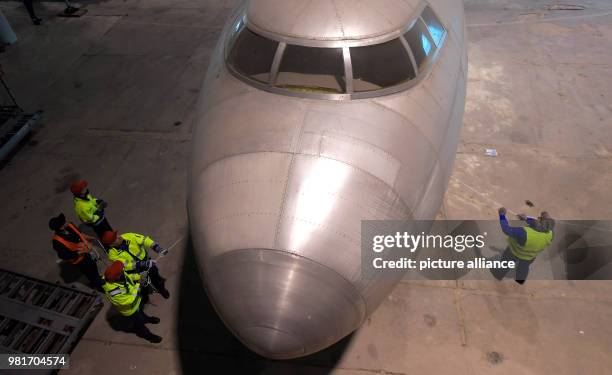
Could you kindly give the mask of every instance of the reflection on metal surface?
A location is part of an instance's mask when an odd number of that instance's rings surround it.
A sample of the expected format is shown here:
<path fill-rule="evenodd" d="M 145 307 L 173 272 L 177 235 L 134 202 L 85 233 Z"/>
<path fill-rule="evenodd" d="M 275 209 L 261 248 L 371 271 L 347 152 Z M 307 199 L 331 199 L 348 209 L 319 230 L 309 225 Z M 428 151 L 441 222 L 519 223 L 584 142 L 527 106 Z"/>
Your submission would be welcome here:
<path fill-rule="evenodd" d="M 467 64 L 462 3 L 455 0 L 344 2 L 335 10 L 329 7 L 332 1 L 305 2 L 297 0 L 252 0 L 239 5 L 226 26 L 209 67 L 194 131 L 188 207 L 191 233 L 207 291 L 223 321 L 245 345 L 263 356 L 279 359 L 299 357 L 324 349 L 356 330 L 386 297 L 403 275 L 362 277 L 360 241 L 362 220 L 433 219 L 438 211 L 451 173 L 462 122 L 465 99 Z M 271 76 L 267 84 L 240 75 L 227 64 L 227 46 L 233 46 L 236 33 L 246 29 L 279 43 L 274 55 L 266 54 Z M 336 48 L 334 70 L 324 64 L 310 70 L 309 65 L 293 66 L 288 84 L 296 86 L 295 78 L 322 79 L 315 87 L 342 89 L 346 94 L 304 93 L 308 89 L 282 89 L 275 86 L 285 52 L 295 45 L 322 48 Z M 351 48 L 399 40 L 389 45 L 409 53 L 400 57 L 414 68 L 415 78 L 395 86 L 398 81 L 368 70 L 351 59 Z M 416 59 L 402 33 L 420 22 L 432 50 L 416 70 Z M 419 17 L 429 5 L 446 31 L 440 45 Z M 370 84 L 384 88 L 356 93 Z M 396 70 L 401 77 L 411 77 L 410 71 Z M 334 28 L 342 18 L 343 31 Z M 357 82 L 365 77 L 370 83 Z M 338 78 L 337 70 L 345 72 Z"/>
<path fill-rule="evenodd" d="M 264 356 L 282 359 L 302 356 L 311 352 L 313 347 L 332 345 L 336 339 L 331 329 L 350 330 L 365 318 L 365 309 L 363 301 L 354 287 L 332 270 L 307 259 L 286 252 L 262 249 L 244 249 L 230 252 L 217 258 L 211 263 L 212 267 L 209 276 L 208 290 L 220 315 L 231 330 L 251 349 Z"/>
<path fill-rule="evenodd" d="M 345 182 L 348 175 L 348 171 L 344 164 L 334 160 L 322 158 L 317 160 L 309 175 L 305 177 L 299 190 L 297 199 L 295 215 L 299 220 L 295 224 L 292 230 L 290 245 L 292 249 L 300 249 L 308 240 L 313 234 L 312 225 L 307 223 L 326 223 L 337 198 L 338 193 Z"/>

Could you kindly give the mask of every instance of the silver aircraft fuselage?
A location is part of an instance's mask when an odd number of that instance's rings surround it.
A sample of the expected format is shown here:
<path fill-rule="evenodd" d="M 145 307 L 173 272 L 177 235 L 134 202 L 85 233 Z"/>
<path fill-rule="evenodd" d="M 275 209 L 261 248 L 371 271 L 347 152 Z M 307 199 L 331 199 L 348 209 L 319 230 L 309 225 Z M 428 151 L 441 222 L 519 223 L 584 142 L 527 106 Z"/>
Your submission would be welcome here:
<path fill-rule="evenodd" d="M 328 347 L 358 328 L 390 293 L 399 278 L 378 277 L 363 279 L 361 272 L 360 233 L 362 220 L 434 219 L 439 210 L 451 174 L 462 122 L 465 101 L 467 62 L 463 4 L 455 0 L 404 0 L 350 1 L 252 0 L 239 4 L 226 25 L 209 66 L 194 133 L 188 204 L 190 228 L 198 264 L 208 295 L 224 323 L 249 348 L 266 357 L 278 359 L 301 357 Z"/>

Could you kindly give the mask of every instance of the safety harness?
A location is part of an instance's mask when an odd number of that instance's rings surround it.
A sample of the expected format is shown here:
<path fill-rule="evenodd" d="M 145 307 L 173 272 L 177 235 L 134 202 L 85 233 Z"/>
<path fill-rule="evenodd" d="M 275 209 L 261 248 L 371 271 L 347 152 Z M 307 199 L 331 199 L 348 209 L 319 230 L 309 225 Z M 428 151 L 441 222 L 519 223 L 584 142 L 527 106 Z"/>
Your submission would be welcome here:
<path fill-rule="evenodd" d="M 52 239 L 58 241 L 63 245 L 69 250 L 75 252 L 86 250 L 89 251 L 91 250 L 87 244 L 87 241 L 82 234 L 72 223 L 67 223 L 68 227 L 74 231 L 78 235 L 82 242 L 76 243 L 71 242 L 65 239 L 59 235 L 55 234 Z M 76 265 L 82 262 L 85 257 L 85 254 L 79 254 L 75 259 L 66 261 L 69 263 Z"/>

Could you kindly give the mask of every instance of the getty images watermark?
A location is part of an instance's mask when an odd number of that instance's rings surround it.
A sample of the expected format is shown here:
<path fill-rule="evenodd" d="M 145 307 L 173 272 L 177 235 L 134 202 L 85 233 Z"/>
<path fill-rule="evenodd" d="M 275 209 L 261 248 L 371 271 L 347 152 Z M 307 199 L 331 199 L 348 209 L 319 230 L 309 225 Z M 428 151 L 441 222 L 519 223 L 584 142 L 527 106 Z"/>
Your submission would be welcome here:
<path fill-rule="evenodd" d="M 447 221 L 363 221 L 361 231 L 361 271 L 364 279 L 393 278 L 443 280 L 493 280 L 500 277 L 512 278 L 522 266 L 510 259 L 503 259 L 509 245 L 508 236 L 502 232 L 499 220 L 467 221 Z M 557 221 L 552 242 L 529 265 L 529 279 L 550 280 L 612 279 L 612 221 Z M 510 223 L 514 226 L 526 225 L 517 220 Z"/>
<path fill-rule="evenodd" d="M 406 232 L 397 232 L 391 235 L 375 235 L 372 240 L 372 249 L 374 253 L 380 254 L 390 249 L 401 249 L 413 254 L 418 250 L 437 249 L 450 250 L 461 253 L 468 249 L 477 249 L 482 250 L 485 246 L 485 240 L 488 234 L 487 232 L 477 235 L 427 234 L 423 232 L 417 235 Z M 483 256 L 466 261 L 462 260 L 426 257 L 428 258 L 419 260 L 408 257 L 402 257 L 398 259 L 389 259 L 379 256 L 372 259 L 372 266 L 376 269 L 416 269 L 420 270 L 433 269 L 480 269 L 503 268 L 515 268 L 516 264 L 512 261 L 488 260 Z"/>

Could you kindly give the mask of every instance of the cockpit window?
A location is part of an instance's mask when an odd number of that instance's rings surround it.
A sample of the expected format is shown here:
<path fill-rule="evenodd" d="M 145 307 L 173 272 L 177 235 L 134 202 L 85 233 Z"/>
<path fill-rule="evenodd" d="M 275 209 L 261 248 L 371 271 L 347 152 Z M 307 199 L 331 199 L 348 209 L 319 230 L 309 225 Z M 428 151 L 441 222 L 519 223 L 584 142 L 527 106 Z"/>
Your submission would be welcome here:
<path fill-rule="evenodd" d="M 263 83 L 268 83 L 270 79 L 270 73 L 273 60 L 278 46 L 278 42 L 270 40 L 252 32 L 248 28 L 244 28 L 238 36 L 228 57 L 228 64 L 241 74 L 249 77 Z"/>
<path fill-rule="evenodd" d="M 422 17 L 426 24 L 432 38 L 436 46 L 440 47 L 441 44 L 446 31 L 437 18 L 429 6 L 427 6 L 422 13 Z"/>
<path fill-rule="evenodd" d="M 301 92 L 326 93 L 345 93 L 346 91 L 343 51 L 339 48 L 317 48 L 289 45 L 285 49 L 276 81 L 275 86 Z"/>
<path fill-rule="evenodd" d="M 422 67 L 427 57 L 435 51 L 435 47 L 429 38 L 428 32 L 423 22 L 419 18 L 414 25 L 404 36 L 410 46 L 416 62 L 419 68 Z"/>
<path fill-rule="evenodd" d="M 366 40 L 327 41 L 323 40 L 304 40 L 292 38 L 282 38 L 248 25 L 248 20 L 244 17 L 238 20 L 233 26 L 227 46 L 227 64 L 234 75 L 263 90 L 294 96 L 339 100 L 366 98 L 390 94 L 406 90 L 429 70 L 435 58 L 435 53 L 442 48 L 447 32 L 437 16 L 429 6 L 423 6 L 421 15 L 412 23 L 390 35 Z"/>
<path fill-rule="evenodd" d="M 353 71 L 353 87 L 355 92 L 362 92 L 380 89 L 397 85 L 415 78 L 416 74 L 411 62 L 410 57 L 405 47 L 399 39 L 395 39 L 385 43 L 361 47 L 354 47 L 350 48 L 350 52 Z"/>

